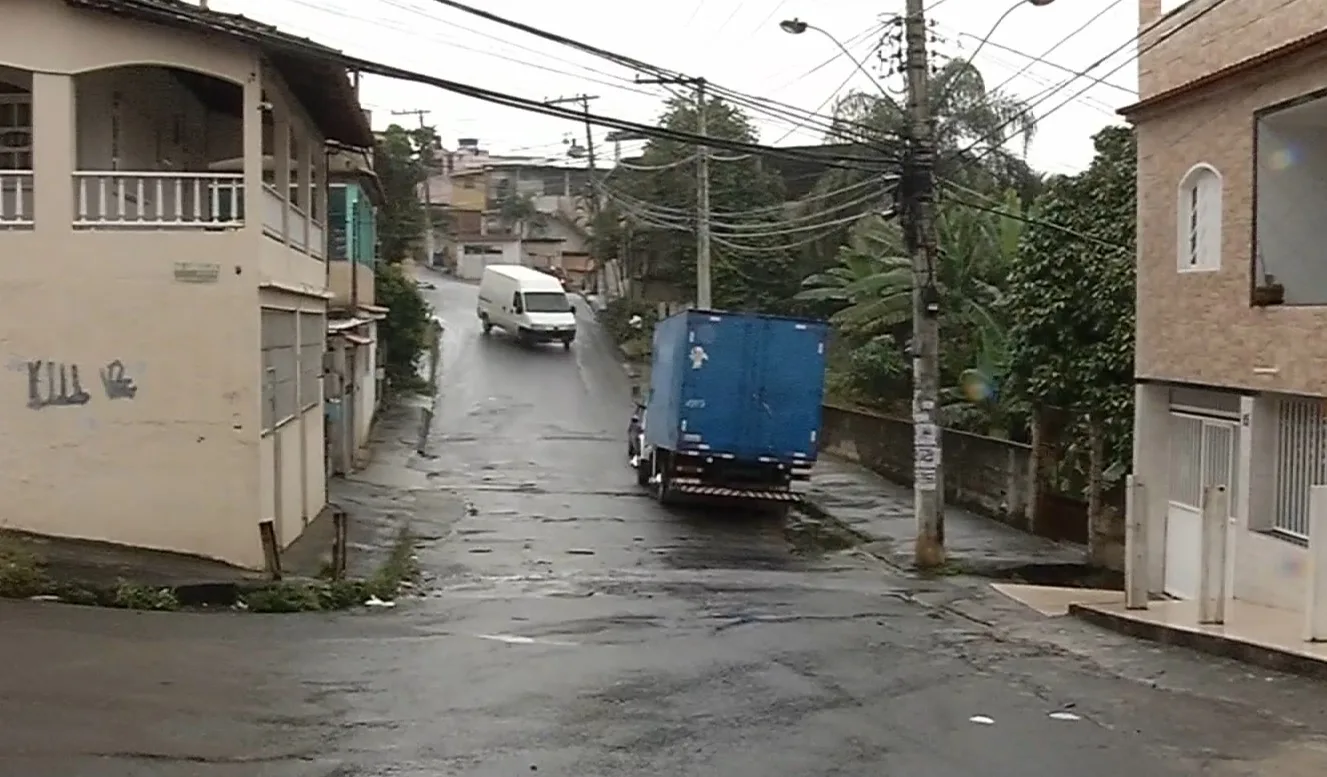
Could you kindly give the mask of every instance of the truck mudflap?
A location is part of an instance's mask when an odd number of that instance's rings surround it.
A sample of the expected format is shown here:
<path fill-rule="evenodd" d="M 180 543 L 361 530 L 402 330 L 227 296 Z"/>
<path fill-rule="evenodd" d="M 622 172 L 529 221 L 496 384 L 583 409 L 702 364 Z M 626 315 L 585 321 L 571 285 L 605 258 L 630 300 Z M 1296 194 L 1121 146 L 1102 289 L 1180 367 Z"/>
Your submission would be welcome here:
<path fill-rule="evenodd" d="M 749 489 L 673 482 L 669 487 L 670 491 L 680 494 L 709 497 L 742 499 L 746 500 L 789 503 L 797 503 L 802 501 L 802 494 L 785 490 L 769 489 Z"/>

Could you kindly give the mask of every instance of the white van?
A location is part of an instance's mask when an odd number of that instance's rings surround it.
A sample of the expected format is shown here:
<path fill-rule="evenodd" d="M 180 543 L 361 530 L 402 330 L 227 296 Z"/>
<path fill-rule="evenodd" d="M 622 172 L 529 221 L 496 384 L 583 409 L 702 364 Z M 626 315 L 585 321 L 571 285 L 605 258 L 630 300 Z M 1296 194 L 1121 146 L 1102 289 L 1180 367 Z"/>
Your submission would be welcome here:
<path fill-rule="evenodd" d="M 573 307 L 560 281 L 554 276 L 521 265 L 492 265 L 485 268 L 481 279 L 477 312 L 487 335 L 495 325 L 526 343 L 560 342 L 568 350 L 576 335 L 576 321 Z"/>

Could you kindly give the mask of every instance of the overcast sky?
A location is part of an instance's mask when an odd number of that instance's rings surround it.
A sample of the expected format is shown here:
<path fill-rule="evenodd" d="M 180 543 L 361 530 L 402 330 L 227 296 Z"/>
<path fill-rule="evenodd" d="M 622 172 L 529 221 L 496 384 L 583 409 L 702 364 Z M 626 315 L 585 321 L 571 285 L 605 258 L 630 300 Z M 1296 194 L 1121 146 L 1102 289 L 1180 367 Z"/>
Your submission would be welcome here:
<path fill-rule="evenodd" d="M 778 21 L 796 16 L 834 35 L 873 71 L 880 68 L 874 53 L 882 14 L 902 11 L 903 0 L 674 0 L 669 3 L 635 5 L 614 0 L 468 0 L 479 8 L 673 70 L 701 76 L 723 87 L 817 111 L 840 89 L 875 89 L 828 37 L 812 31 L 796 37 L 780 31 Z M 214 9 L 244 14 L 367 59 L 536 100 L 586 93 L 600 96 L 592 111 L 651 124 L 661 111 L 661 90 L 633 84 L 630 70 L 479 19 L 428 0 L 211 0 Z M 1110 84 L 1095 84 L 1082 77 L 1035 107 L 1041 125 L 1029 154 L 1034 167 L 1051 172 L 1073 172 L 1091 159 L 1090 135 L 1105 124 L 1118 122 L 1112 110 L 1130 102 L 1137 82 L 1131 42 L 1137 28 L 1136 0 L 1059 0 L 1048 7 L 1022 6 L 1010 13 L 975 59 L 989 82 L 1031 102 L 1117 49 L 1125 48 L 1090 73 Z M 415 116 L 391 117 L 391 111 L 424 108 L 449 147 L 459 137 L 478 137 L 488 150 L 555 157 L 563 153 L 565 138 L 583 138 L 583 127 L 564 120 L 525 113 L 418 85 L 366 78 L 361 96 L 378 129 L 390 122 L 414 123 Z M 929 0 L 935 37 L 931 50 L 938 56 L 968 56 L 1014 0 Z M 822 133 L 789 119 L 756 114 L 763 143 L 817 143 Z M 1031 62 L 1102 10 L 1105 15 L 1044 57 L 1050 65 Z M 600 143 L 607 130 L 596 131 Z"/>

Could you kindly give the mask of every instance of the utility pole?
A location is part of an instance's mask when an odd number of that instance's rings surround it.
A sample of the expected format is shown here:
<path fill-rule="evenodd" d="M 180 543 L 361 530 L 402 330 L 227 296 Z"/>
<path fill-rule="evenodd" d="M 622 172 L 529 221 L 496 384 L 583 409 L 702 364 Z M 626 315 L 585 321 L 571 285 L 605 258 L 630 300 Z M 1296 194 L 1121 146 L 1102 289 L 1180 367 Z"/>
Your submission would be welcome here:
<path fill-rule="evenodd" d="M 594 181 L 596 162 L 595 149 L 593 135 L 593 126 L 590 120 L 590 102 L 601 98 L 595 95 L 581 94 L 575 96 L 552 99 L 543 101 L 547 105 L 556 105 L 570 103 L 580 103 L 585 117 L 584 123 L 587 145 L 586 145 L 590 191 L 589 204 L 592 215 L 598 212 L 598 193 Z"/>
<path fill-rule="evenodd" d="M 431 179 L 433 168 L 435 150 L 433 145 L 432 138 L 428 138 L 427 153 L 424 163 L 425 170 L 424 193 L 424 223 L 426 263 L 429 267 L 434 267 L 435 238 L 432 224 L 431 201 Z M 425 117 L 432 110 L 422 109 L 392 111 L 392 115 L 397 116 L 413 115 L 418 117 L 420 129 L 426 129 Z"/>
<path fill-rule="evenodd" d="M 913 336 L 910 350 L 913 362 L 914 489 L 916 523 L 915 564 L 922 568 L 933 568 L 944 563 L 944 500 L 940 429 L 937 423 L 939 403 L 939 296 L 936 284 L 937 245 L 934 218 L 934 157 L 933 126 L 928 93 L 929 69 L 923 0 L 906 0 L 904 22 L 910 127 L 902 181 L 902 216 L 913 272 Z"/>
<path fill-rule="evenodd" d="M 711 227 L 710 183 L 709 168 L 709 146 L 701 144 L 697 151 L 697 308 L 705 310 L 712 308 Z M 681 84 L 695 87 L 697 98 L 697 135 L 707 137 L 707 107 L 706 82 L 704 78 L 675 78 L 635 79 L 638 84 Z"/>

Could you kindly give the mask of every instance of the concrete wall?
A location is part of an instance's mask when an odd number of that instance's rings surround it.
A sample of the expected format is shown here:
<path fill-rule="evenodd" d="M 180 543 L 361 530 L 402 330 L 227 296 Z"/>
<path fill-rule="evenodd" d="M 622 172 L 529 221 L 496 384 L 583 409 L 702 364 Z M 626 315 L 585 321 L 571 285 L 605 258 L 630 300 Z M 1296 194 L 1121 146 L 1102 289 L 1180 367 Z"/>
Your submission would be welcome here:
<path fill-rule="evenodd" d="M 1088 543 L 1087 505 L 1077 497 L 1047 492 L 1033 495 L 1030 483 L 1031 447 L 1011 441 L 947 429 L 942 437 L 947 504 L 959 506 L 1026 531 L 1029 527 L 1029 513 L 1038 534 L 1065 541 Z M 912 484 L 913 435 L 911 422 L 855 409 L 826 405 L 823 410 L 821 452 L 862 464 L 886 478 L 905 485 Z M 1123 569 L 1123 512 L 1111 506 L 1092 543 L 1096 562 L 1111 569 Z"/>

